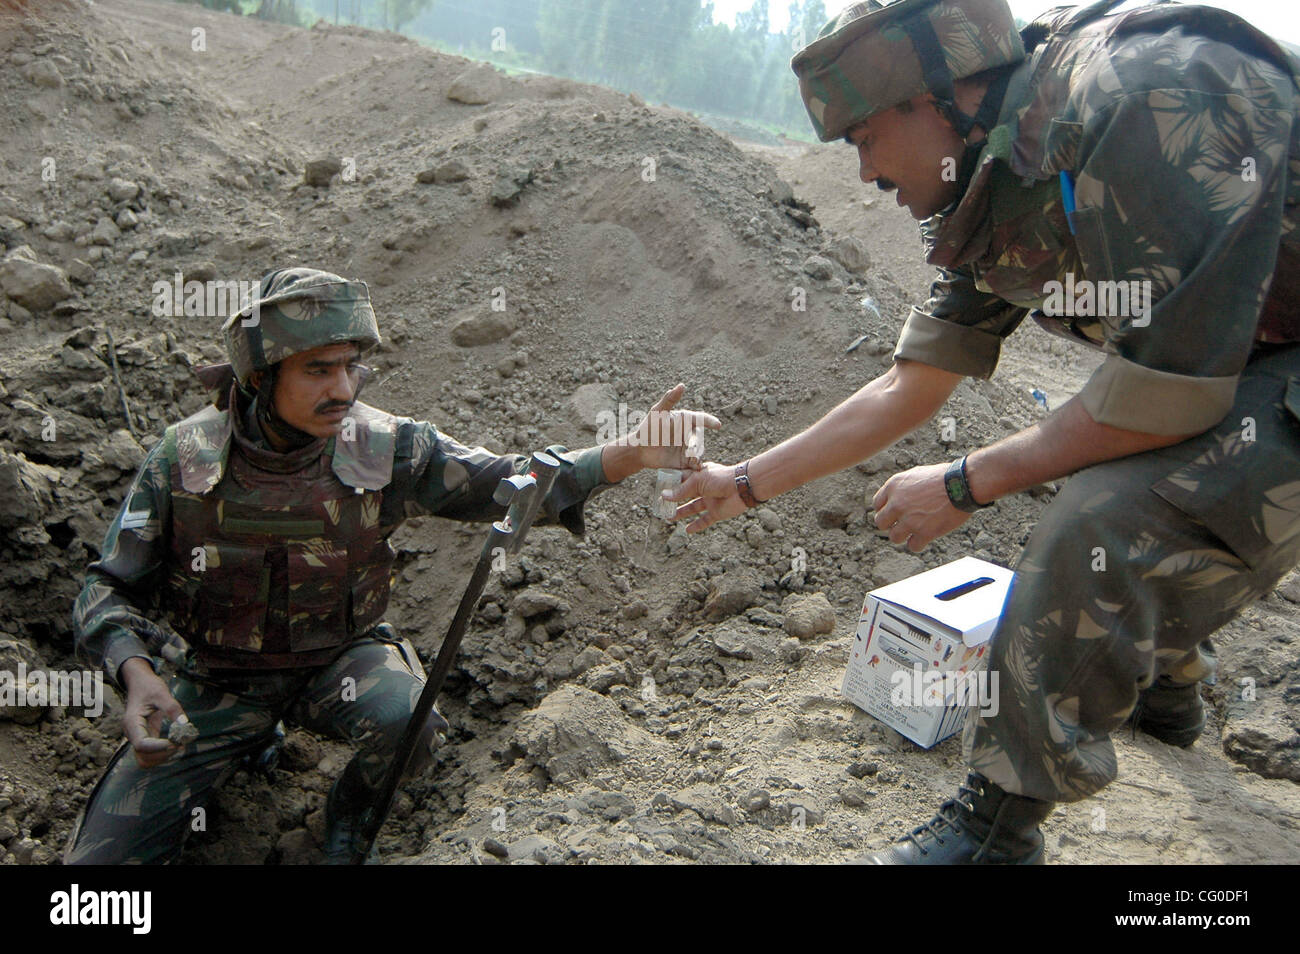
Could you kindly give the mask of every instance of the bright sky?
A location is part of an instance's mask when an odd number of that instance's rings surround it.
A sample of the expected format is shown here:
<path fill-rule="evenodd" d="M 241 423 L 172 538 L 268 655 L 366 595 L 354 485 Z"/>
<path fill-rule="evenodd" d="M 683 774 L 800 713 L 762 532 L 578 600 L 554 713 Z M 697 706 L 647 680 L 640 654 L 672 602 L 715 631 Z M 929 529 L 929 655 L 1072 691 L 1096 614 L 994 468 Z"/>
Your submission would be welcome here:
<path fill-rule="evenodd" d="M 1300 11 L 1295 0 L 1198 0 L 1202 5 L 1215 6 L 1234 12 L 1269 34 L 1292 44 L 1300 45 Z M 1013 13 L 1026 21 L 1032 20 L 1036 15 L 1048 9 L 1069 4 L 1072 0 L 1009 0 Z M 735 14 L 752 6 L 753 0 L 714 0 L 715 19 L 720 22 L 734 23 Z M 786 0 L 769 0 L 771 27 L 778 32 L 784 29 L 788 13 Z M 829 15 L 833 16 L 849 4 L 852 0 L 824 0 Z M 1141 3 L 1131 2 L 1128 7 L 1137 6 Z M 1076 0 L 1081 6 L 1088 0 Z"/>

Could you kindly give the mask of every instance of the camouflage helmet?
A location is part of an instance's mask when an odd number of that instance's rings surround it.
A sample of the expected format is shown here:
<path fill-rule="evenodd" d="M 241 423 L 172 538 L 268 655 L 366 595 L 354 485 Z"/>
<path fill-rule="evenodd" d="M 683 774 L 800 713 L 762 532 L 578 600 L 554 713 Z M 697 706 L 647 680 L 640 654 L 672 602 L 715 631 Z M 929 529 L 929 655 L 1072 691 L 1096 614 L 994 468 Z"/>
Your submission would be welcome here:
<path fill-rule="evenodd" d="M 1025 50 L 1007 0 L 900 0 L 885 7 L 874 0 L 852 4 L 822 28 L 817 39 L 796 54 L 790 65 L 798 77 L 801 96 L 820 140 L 828 141 L 844 136 L 847 130 L 868 117 L 928 91 L 945 103 L 953 100 L 953 81 L 1024 60 Z"/>
<path fill-rule="evenodd" d="M 349 281 L 335 274 L 312 268 L 296 267 L 269 271 L 260 281 L 255 297 L 224 323 L 222 329 L 225 346 L 237 379 L 246 385 L 253 372 L 267 370 L 289 356 L 329 344 L 356 342 L 363 352 L 381 342 L 366 283 Z"/>

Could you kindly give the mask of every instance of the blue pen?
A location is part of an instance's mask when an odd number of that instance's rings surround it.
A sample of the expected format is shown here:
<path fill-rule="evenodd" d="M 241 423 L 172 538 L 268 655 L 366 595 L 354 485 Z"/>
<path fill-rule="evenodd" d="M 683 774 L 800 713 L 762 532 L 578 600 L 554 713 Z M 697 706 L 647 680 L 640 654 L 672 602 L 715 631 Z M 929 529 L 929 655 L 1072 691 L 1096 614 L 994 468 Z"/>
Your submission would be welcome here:
<path fill-rule="evenodd" d="M 1076 232 L 1073 216 L 1076 208 L 1073 183 L 1067 170 L 1062 170 L 1059 174 L 1064 209 L 1071 234 L 1075 236 Z"/>

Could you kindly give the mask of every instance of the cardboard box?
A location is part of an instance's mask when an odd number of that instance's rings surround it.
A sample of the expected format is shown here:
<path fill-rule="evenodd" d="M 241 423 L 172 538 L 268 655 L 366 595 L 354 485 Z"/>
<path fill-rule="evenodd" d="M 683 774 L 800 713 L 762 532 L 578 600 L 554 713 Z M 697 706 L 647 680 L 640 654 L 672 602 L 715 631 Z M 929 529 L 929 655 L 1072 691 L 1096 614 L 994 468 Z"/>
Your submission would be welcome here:
<path fill-rule="evenodd" d="M 959 731 L 970 708 L 997 706 L 997 673 L 987 673 L 987 647 L 999 619 L 1014 571 L 969 557 L 871 591 L 866 596 L 841 690 L 847 699 L 926 749 Z"/>

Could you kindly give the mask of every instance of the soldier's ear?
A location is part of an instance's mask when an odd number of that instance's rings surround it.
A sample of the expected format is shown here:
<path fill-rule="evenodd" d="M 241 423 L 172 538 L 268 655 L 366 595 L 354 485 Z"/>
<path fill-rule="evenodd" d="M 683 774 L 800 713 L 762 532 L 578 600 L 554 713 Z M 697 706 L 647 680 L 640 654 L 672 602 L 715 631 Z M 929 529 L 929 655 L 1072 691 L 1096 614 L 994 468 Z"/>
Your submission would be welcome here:
<path fill-rule="evenodd" d="M 262 371 L 255 371 L 250 375 L 248 385 L 250 389 L 255 390 L 259 389 L 262 377 Z"/>

